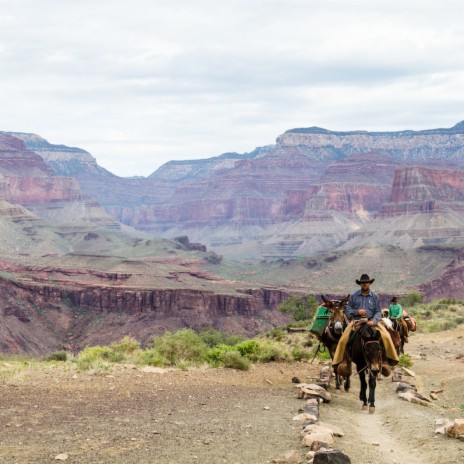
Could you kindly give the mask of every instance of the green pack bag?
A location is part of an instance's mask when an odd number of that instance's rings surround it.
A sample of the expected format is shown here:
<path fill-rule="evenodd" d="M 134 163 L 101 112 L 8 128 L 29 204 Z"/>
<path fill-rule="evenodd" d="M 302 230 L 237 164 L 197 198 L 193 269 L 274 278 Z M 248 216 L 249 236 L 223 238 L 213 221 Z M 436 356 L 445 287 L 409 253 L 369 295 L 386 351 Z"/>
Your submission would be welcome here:
<path fill-rule="evenodd" d="M 310 332 L 318 336 L 321 336 L 325 327 L 328 322 L 330 315 L 330 313 L 325 306 L 320 306 L 317 311 L 309 329 Z"/>

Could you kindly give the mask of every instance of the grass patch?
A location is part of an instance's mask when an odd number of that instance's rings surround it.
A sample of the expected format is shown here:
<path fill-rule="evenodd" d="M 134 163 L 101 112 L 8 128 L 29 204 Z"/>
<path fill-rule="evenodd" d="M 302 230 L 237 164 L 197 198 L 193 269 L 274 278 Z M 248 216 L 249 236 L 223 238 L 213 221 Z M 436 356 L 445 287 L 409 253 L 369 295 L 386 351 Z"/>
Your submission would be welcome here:
<path fill-rule="evenodd" d="M 399 367 L 404 367 L 408 368 L 413 366 L 413 362 L 409 354 L 401 354 L 400 357 L 398 364 Z"/>
<path fill-rule="evenodd" d="M 417 304 L 411 309 L 405 308 L 408 312 L 411 315 L 416 319 L 418 332 L 431 333 L 449 330 L 453 329 L 464 322 L 464 302 L 453 298 L 436 300 L 426 304 L 422 303 Z"/>

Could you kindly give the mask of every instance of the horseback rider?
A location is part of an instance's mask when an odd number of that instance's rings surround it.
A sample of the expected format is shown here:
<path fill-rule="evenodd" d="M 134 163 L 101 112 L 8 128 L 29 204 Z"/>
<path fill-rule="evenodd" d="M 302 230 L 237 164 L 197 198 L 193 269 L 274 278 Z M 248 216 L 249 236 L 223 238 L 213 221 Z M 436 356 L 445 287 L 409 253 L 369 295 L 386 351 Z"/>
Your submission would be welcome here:
<path fill-rule="evenodd" d="M 398 303 L 398 299 L 395 295 L 393 298 L 392 296 L 390 307 L 389 305 L 388 317 L 393 320 L 397 320 L 400 325 L 402 332 L 404 340 L 407 344 L 408 340 L 408 327 L 406 322 L 404 319 L 405 315 L 402 306 Z"/>
<path fill-rule="evenodd" d="M 345 349 L 349 341 L 352 330 L 362 322 L 366 322 L 368 326 L 375 327 L 380 333 L 386 353 L 388 365 L 395 366 L 399 361 L 397 353 L 390 336 L 383 324 L 378 324 L 382 317 L 382 312 L 378 295 L 369 287 L 376 279 L 370 279 L 367 274 L 362 274 L 359 280 L 356 278 L 356 282 L 360 287 L 360 289 L 351 294 L 345 310 L 352 320 L 345 330 L 341 337 L 336 350 L 333 361 L 333 367 L 339 364 L 344 360 Z"/>

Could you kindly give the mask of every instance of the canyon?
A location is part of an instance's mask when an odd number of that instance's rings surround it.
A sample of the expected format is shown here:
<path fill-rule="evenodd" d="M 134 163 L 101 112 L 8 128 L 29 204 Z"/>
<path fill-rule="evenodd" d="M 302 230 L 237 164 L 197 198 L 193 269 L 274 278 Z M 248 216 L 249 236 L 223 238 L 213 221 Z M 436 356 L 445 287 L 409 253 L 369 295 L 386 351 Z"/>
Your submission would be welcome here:
<path fill-rule="evenodd" d="M 188 327 L 208 326 L 249 336 L 289 321 L 289 316 L 276 309 L 288 295 L 344 295 L 354 290 L 354 279 L 366 271 L 376 278 L 376 288 L 385 304 L 392 293 L 420 292 L 428 299 L 447 297 L 464 298 L 464 122 L 448 129 L 390 132 L 336 132 L 314 127 L 289 130 L 277 138 L 276 143 L 244 154 L 228 153 L 210 159 L 168 162 L 148 177 L 121 178 L 102 168 L 91 154 L 79 148 L 52 144 L 36 134 L 0 132 L 0 249 L 2 256 L 0 263 L 0 351 L 41 353 L 64 347 L 72 351 L 90 344 L 109 343 L 130 334 L 145 343 L 165 331 Z"/>

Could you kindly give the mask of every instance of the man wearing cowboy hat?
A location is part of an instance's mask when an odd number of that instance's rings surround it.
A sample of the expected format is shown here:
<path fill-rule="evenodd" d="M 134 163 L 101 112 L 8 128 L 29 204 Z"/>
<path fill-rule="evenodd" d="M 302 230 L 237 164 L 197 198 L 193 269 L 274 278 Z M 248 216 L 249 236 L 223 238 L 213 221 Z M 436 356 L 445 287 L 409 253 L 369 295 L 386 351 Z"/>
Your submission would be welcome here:
<path fill-rule="evenodd" d="M 341 337 L 336 350 L 332 364 L 335 366 L 339 364 L 343 361 L 346 346 L 348 343 L 351 332 L 356 322 L 361 319 L 367 319 L 367 325 L 375 327 L 380 332 L 388 360 L 390 365 L 396 365 L 399 361 L 398 355 L 388 332 L 382 324 L 378 324 L 382 317 L 382 312 L 378 295 L 374 291 L 370 289 L 370 285 L 376 280 L 371 278 L 366 274 L 362 274 L 359 280 L 356 278 L 356 282 L 361 288 L 351 294 L 346 307 L 346 312 L 352 320 L 345 330 Z"/>

